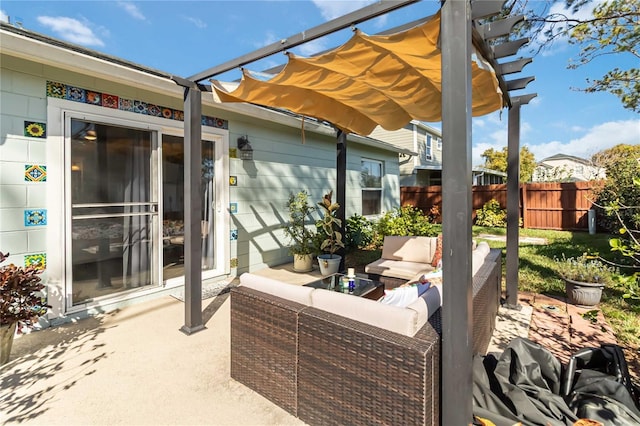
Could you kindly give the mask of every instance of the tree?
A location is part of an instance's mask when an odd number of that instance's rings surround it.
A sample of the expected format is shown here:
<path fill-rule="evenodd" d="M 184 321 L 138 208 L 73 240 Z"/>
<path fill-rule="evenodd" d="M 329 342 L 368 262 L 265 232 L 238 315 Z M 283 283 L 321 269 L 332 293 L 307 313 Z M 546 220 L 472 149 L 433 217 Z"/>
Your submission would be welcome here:
<path fill-rule="evenodd" d="M 485 160 L 484 167 L 493 170 L 504 172 L 506 173 L 507 169 L 507 157 L 508 151 L 507 147 L 503 147 L 502 150 L 498 151 L 491 148 L 487 149 L 481 155 Z M 530 151 L 527 146 L 523 146 L 520 150 L 520 171 L 519 176 L 520 182 L 527 182 L 531 181 L 536 165 L 534 154 Z"/>
<path fill-rule="evenodd" d="M 592 156 L 592 161 L 596 166 L 603 167 L 606 172 L 606 178 L 602 186 L 596 190 L 596 205 L 601 206 L 605 214 L 602 221 L 604 228 L 612 232 L 619 230 L 619 223 L 623 222 L 630 229 L 640 229 L 640 186 L 634 182 L 640 178 L 640 145 L 632 145 L 620 144 L 611 148 L 600 151 Z"/>
<path fill-rule="evenodd" d="M 589 63 L 599 58 L 607 58 L 613 55 L 631 55 L 640 60 L 640 0 L 610 0 L 596 3 L 592 0 L 548 0 L 543 2 L 528 0 L 510 0 L 502 13 L 521 13 L 527 16 L 525 24 L 519 27 L 518 31 L 529 36 L 537 47 L 535 54 L 551 46 L 553 42 L 566 37 L 570 43 L 582 47 L 578 57 L 569 61 L 568 68 L 573 69 Z M 609 92 L 619 97 L 624 108 L 640 113 L 640 70 L 637 66 L 626 69 L 615 67 L 599 78 L 587 79 L 587 87 L 579 89 L 588 93 L 599 92 Z M 558 12 L 556 5 L 564 5 L 566 10 Z M 589 16 L 584 12 L 592 12 Z"/>

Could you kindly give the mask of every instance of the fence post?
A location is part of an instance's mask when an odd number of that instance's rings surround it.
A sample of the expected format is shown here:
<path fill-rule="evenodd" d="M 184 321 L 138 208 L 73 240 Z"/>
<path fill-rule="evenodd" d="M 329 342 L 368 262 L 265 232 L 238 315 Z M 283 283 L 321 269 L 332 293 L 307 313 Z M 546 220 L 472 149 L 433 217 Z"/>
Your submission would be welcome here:
<path fill-rule="evenodd" d="M 527 209 L 527 183 L 525 183 L 520 186 L 520 194 L 523 224 L 523 228 L 528 228 L 529 224 L 529 221 Z"/>

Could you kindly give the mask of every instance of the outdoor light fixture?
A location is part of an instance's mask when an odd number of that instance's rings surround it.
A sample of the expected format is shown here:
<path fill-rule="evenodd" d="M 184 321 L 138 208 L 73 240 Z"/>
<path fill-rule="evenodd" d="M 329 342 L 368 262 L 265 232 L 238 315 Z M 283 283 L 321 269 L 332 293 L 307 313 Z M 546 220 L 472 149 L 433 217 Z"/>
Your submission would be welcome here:
<path fill-rule="evenodd" d="M 253 149 L 249 141 L 247 136 L 243 136 L 237 139 L 237 146 L 239 151 L 239 155 L 240 159 L 245 160 L 253 160 Z"/>

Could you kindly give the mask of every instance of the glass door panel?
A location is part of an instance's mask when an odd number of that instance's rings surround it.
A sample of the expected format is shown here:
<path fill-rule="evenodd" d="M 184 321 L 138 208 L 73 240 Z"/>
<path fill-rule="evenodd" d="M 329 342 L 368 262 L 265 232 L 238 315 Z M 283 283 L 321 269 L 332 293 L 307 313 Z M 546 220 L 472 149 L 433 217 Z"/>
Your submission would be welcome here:
<path fill-rule="evenodd" d="M 149 131 L 71 119 L 71 202 L 72 206 L 71 233 L 71 244 L 72 306 L 85 303 L 96 298 L 155 284 L 154 237 L 157 224 L 157 199 L 152 183 L 156 167 L 153 163 L 153 133 Z"/>
<path fill-rule="evenodd" d="M 167 135 L 163 135 L 162 146 L 163 196 L 163 280 L 184 276 L 184 141 L 182 137 Z M 201 228 L 202 250 L 202 271 L 207 271 L 216 269 L 215 242 L 216 233 L 215 220 L 215 201 L 216 203 L 214 162 L 215 156 L 215 141 L 202 141 L 201 185 L 202 194 Z"/>

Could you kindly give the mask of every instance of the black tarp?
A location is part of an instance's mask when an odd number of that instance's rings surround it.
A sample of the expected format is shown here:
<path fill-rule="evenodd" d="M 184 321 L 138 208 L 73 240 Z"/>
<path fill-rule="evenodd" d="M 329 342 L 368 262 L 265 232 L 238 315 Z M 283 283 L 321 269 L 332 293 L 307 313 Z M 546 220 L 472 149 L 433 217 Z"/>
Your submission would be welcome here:
<path fill-rule="evenodd" d="M 606 425 L 640 425 L 640 411 L 635 405 L 629 391 L 617 376 L 594 370 L 582 369 L 576 380 L 568 380 L 572 387 L 564 392 L 562 385 L 567 369 L 544 347 L 527 339 L 518 338 L 513 340 L 501 354 L 478 355 L 474 357 L 473 374 L 473 412 L 475 416 L 489 420 L 499 426 L 511 426 L 519 422 L 525 425 L 546 425 L 559 426 L 572 425 L 581 418 L 587 418 L 601 422 Z"/>

